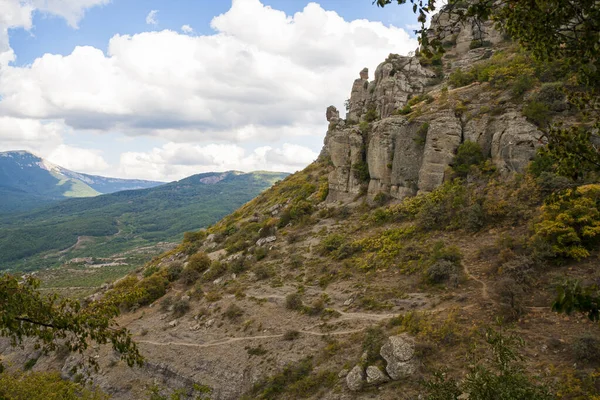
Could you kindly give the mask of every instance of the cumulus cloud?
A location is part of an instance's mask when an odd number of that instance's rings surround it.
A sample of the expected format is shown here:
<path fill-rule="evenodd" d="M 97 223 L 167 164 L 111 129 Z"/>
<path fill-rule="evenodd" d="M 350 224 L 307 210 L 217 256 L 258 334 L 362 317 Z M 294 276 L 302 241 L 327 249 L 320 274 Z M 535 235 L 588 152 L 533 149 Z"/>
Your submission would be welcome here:
<path fill-rule="evenodd" d="M 189 35 L 187 24 L 178 32 L 168 30 L 114 36 L 109 40 L 107 52 L 88 46 L 76 47 L 69 55 L 46 54 L 24 67 L 9 66 L 0 70 L 0 116 L 25 119 L 61 121 L 76 132 L 84 130 L 100 134 L 116 132 L 132 137 L 151 136 L 180 147 L 189 144 L 206 149 L 210 144 L 228 142 L 240 148 L 255 148 L 253 152 L 233 159 L 241 164 L 236 166 L 222 158 L 211 158 L 209 165 L 217 169 L 238 169 L 274 165 L 290 170 L 300 168 L 299 159 L 291 146 L 311 143 L 310 155 L 320 146 L 326 129 L 325 108 L 332 103 L 341 109 L 360 70 L 367 65 L 372 71 L 390 52 L 405 54 L 417 47 L 417 42 L 403 29 L 367 20 L 346 21 L 335 12 L 325 10 L 316 3 L 310 3 L 302 11 L 289 15 L 264 5 L 258 0 L 234 0 L 231 9 L 213 19 L 211 25 L 215 33 L 208 35 Z M 164 163 L 171 148 L 161 148 L 156 152 L 122 154 L 120 171 L 130 176 L 134 169 L 147 178 L 162 178 L 157 175 L 176 176 L 187 167 L 181 163 L 172 168 Z M 148 15 L 150 21 L 156 21 L 156 13 Z"/>
<path fill-rule="evenodd" d="M 62 135 L 70 130 L 65 124 L 59 121 L 42 121 L 30 119 L 23 119 L 4 116 L 0 116 L 0 150 L 25 150 L 41 154 L 47 154 L 62 143 Z"/>
<path fill-rule="evenodd" d="M 158 22 L 156 18 L 158 11 L 159 10 L 151 10 L 147 15 L 145 20 L 146 22 L 146 24 L 153 25 L 157 25 Z"/>
<path fill-rule="evenodd" d="M 109 169 L 109 165 L 99 153 L 98 151 L 72 146 L 61 144 L 46 156 L 48 160 L 56 164 L 71 170 L 79 172 L 84 172 L 94 174 L 100 174 Z"/>
<path fill-rule="evenodd" d="M 229 144 L 189 145 L 178 143 L 169 143 L 159 148 L 155 148 L 148 152 L 126 152 L 121 155 L 119 171 L 119 175 L 125 177 L 136 177 L 148 179 L 178 180 L 187 176 L 202 172 L 236 170 L 250 171 L 261 170 L 286 171 L 293 172 L 305 166 L 317 158 L 318 154 L 303 146 L 285 143 L 279 148 L 274 148 L 270 146 L 261 146 L 250 152 L 237 145 Z"/>
<path fill-rule="evenodd" d="M 189 25 L 186 24 L 181 27 L 181 31 L 187 34 L 189 34 L 194 33 L 194 29 Z"/>
<path fill-rule="evenodd" d="M 0 0 L 0 68 L 15 60 L 15 55 L 9 43 L 9 37 L 8 33 L 9 29 L 22 28 L 28 30 L 32 29 L 32 13 L 36 10 L 40 12 L 64 18 L 69 25 L 74 28 L 78 28 L 78 23 L 84 15 L 86 10 L 92 7 L 109 3 L 111 0 L 31 0 L 27 1 L 21 0 Z"/>

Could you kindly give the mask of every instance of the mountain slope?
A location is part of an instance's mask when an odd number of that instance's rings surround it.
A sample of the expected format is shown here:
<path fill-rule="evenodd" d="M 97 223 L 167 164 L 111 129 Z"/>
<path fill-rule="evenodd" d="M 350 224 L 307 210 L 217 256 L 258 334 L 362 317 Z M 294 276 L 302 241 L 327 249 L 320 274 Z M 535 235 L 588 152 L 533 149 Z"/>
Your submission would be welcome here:
<path fill-rule="evenodd" d="M 0 213 L 20 211 L 30 209 L 54 201 L 76 197 L 92 197 L 104 193 L 111 193 L 122 190 L 128 190 L 153 187 L 162 184 L 162 182 L 108 178 L 93 175 L 81 174 L 53 164 L 31 153 L 24 151 L 0 152 Z"/>
<path fill-rule="evenodd" d="M 473 35 L 475 25 L 452 28 L 445 57 L 433 60 L 391 56 L 377 68 L 374 82 L 368 82 L 365 70 L 354 84 L 346 120 L 332 107 L 326 113 L 330 124 L 320 160 L 279 183 L 204 231 L 187 235 L 181 244 L 110 287 L 105 296 L 141 293 L 138 298 L 121 304 L 128 312 L 118 321 L 131 330 L 148 362 L 142 369 L 131 369 L 116 361 L 109 348 L 99 351 L 102 372 L 97 382 L 118 399 L 138 399 L 158 381 L 163 388 L 161 394 L 182 390 L 187 398 L 240 399 L 452 399 L 463 398 L 550 399 L 594 399 L 600 394 L 597 367 L 600 363 L 598 325 L 582 315 L 561 316 L 550 309 L 558 285 L 570 278 L 598 284 L 600 184 L 597 177 L 575 182 L 556 175 L 552 161 L 536 155 L 539 133 L 525 106 L 530 101 L 546 102 L 542 94 L 550 90 L 557 106 L 550 116 L 566 122 L 575 114 L 563 107 L 564 98 L 553 90 L 568 79 L 546 65 L 532 65 L 533 61 L 487 27 L 482 48 Z M 49 358 L 36 365 L 68 369 L 69 363 Z M 450 76 L 450 81 L 429 81 L 432 67 Z"/>
<path fill-rule="evenodd" d="M 105 256 L 112 251 L 130 248 L 135 245 L 145 245 L 162 241 L 179 239 L 185 231 L 198 229 L 209 225 L 251 199 L 287 174 L 283 173 L 260 172 L 250 173 L 227 172 L 198 174 L 176 182 L 148 189 L 124 191 L 90 198 L 71 199 L 34 211 L 16 216 L 6 216 L 0 219 L 0 261 L 4 266 L 43 267 L 57 260 L 51 256 L 42 260 L 37 256 L 44 252 L 64 250 L 75 244 L 80 236 L 111 237 L 107 242 L 98 243 L 98 249 L 87 247 L 81 256 Z"/>

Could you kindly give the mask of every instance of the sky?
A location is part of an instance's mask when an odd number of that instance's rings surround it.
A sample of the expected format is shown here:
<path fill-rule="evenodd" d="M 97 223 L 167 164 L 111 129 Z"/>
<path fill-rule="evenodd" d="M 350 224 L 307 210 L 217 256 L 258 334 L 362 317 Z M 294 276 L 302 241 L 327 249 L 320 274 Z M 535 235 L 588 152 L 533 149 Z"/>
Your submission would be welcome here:
<path fill-rule="evenodd" d="M 407 54 L 418 46 L 413 33 L 416 20 L 409 6 L 391 5 L 381 10 L 369 0 L 220 0 L 0 0 L 0 151 L 28 150 L 64 167 L 80 172 L 116 177 L 172 181 L 201 172 L 235 170 L 264 170 L 292 172 L 303 168 L 318 157 L 327 128 L 325 108 L 333 104 L 341 110 L 354 81 L 364 66 L 372 72 L 391 53 Z"/>

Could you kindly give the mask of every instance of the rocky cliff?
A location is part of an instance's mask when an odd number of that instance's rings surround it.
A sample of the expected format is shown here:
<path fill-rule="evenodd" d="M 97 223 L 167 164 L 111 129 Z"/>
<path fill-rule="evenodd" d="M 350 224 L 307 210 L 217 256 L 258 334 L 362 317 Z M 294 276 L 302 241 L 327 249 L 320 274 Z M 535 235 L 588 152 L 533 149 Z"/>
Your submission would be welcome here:
<path fill-rule="evenodd" d="M 441 13 L 434 19 L 431 30 L 440 32 L 447 50 L 444 57 L 432 60 L 417 56 L 407 57 L 392 54 L 376 68 L 374 80 L 370 81 L 367 68 L 360 71 L 360 78 L 353 83 L 345 120 L 340 118 L 338 110 L 331 106 L 326 114 L 329 125 L 321 157 L 329 157 L 335 168 L 329 176 L 329 201 L 348 201 L 365 192 L 371 199 L 380 193 L 399 199 L 435 189 L 447 176 L 447 170 L 459 145 L 467 140 L 478 143 L 497 168 L 504 171 L 522 171 L 535 153 L 539 135 L 536 126 L 530 123 L 521 115 L 518 104 L 512 104 L 509 97 L 490 92 L 487 86 L 476 83 L 464 88 L 449 91 L 442 79 L 444 74 L 489 57 L 502 46 L 503 37 L 488 24 L 455 25 L 449 13 Z M 490 113 L 490 105 L 502 105 Z"/>

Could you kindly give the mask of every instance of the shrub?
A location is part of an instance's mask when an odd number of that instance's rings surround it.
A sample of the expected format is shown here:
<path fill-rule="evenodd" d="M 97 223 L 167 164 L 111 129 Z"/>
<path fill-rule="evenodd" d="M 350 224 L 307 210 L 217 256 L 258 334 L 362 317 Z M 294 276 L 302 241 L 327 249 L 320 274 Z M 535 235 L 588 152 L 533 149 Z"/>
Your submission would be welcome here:
<path fill-rule="evenodd" d="M 200 273 L 196 270 L 188 266 L 188 267 L 184 268 L 181 274 L 180 275 L 180 280 L 186 285 L 190 285 L 197 281 L 200 277 Z"/>
<path fill-rule="evenodd" d="M 535 97 L 536 101 L 544 104 L 548 107 L 549 111 L 555 112 L 559 112 L 563 111 L 567 109 L 568 105 L 566 101 L 566 96 L 562 82 L 553 82 L 551 83 L 544 83 Z"/>
<path fill-rule="evenodd" d="M 434 263 L 426 269 L 426 276 L 427 280 L 431 283 L 437 284 L 442 283 L 448 281 L 452 278 L 456 278 L 458 274 L 458 269 L 455 263 L 447 260 L 441 260 Z"/>
<path fill-rule="evenodd" d="M 469 47 L 471 50 L 474 49 L 485 47 L 491 47 L 492 45 L 492 43 L 491 42 L 486 40 L 477 39 L 472 41 L 471 42 Z"/>
<path fill-rule="evenodd" d="M 375 108 L 373 107 L 371 108 L 369 108 L 364 116 L 364 120 L 368 123 L 372 122 L 378 119 L 380 117 L 379 116 Z"/>
<path fill-rule="evenodd" d="M 501 309 L 504 311 L 502 316 L 503 316 L 506 322 L 512 322 L 522 316 L 525 310 L 523 306 L 524 288 L 512 278 L 505 278 L 496 283 L 495 292 L 500 301 Z"/>
<path fill-rule="evenodd" d="M 346 241 L 346 236 L 339 234 L 330 234 L 322 240 L 319 247 L 321 255 L 327 255 L 332 253 L 340 248 Z"/>
<path fill-rule="evenodd" d="M 207 270 L 211 266 L 211 261 L 209 257 L 203 252 L 199 252 L 189 257 L 187 267 L 193 269 L 198 272 L 201 273 Z"/>
<path fill-rule="evenodd" d="M 412 107 L 412 106 L 424 101 L 428 104 L 433 103 L 434 99 L 431 95 L 427 94 L 422 94 L 410 98 L 408 102 L 407 101 L 407 105 Z"/>
<path fill-rule="evenodd" d="M 380 350 L 386 339 L 386 336 L 384 332 L 381 327 L 376 326 L 374 327 L 370 327 L 366 330 L 363 338 L 362 347 L 363 352 L 366 352 L 366 358 L 364 361 L 365 366 L 370 365 L 382 360 L 382 358 L 380 355 Z"/>
<path fill-rule="evenodd" d="M 289 330 L 285 332 L 283 336 L 283 340 L 290 341 L 296 340 L 300 335 L 300 332 L 296 330 Z"/>
<path fill-rule="evenodd" d="M 183 270 L 183 265 L 181 261 L 174 261 L 170 263 L 169 263 L 166 268 L 167 279 L 171 282 L 176 281 L 180 276 Z"/>
<path fill-rule="evenodd" d="M 477 80 L 477 76 L 471 72 L 466 72 L 459 68 L 450 74 L 449 79 L 449 83 L 452 87 L 457 88 L 469 85 Z"/>
<path fill-rule="evenodd" d="M 418 129 L 414 138 L 413 139 L 416 144 L 422 146 L 426 144 L 427 135 L 429 128 L 429 123 L 425 122 Z"/>
<path fill-rule="evenodd" d="M 370 175 L 368 165 L 366 162 L 362 161 L 358 163 L 357 163 L 352 166 L 352 169 L 356 178 L 361 182 L 368 182 L 370 179 Z"/>
<path fill-rule="evenodd" d="M 590 251 L 600 240 L 600 184 L 591 184 L 568 190 L 563 194 L 543 206 L 541 219 L 534 227 L 535 234 L 532 240 L 539 239 L 551 245 L 554 253 L 560 256 L 571 258 L 578 260 L 590 256 Z"/>
<path fill-rule="evenodd" d="M 269 265 L 262 264 L 255 267 L 254 267 L 253 271 L 257 279 L 261 280 L 265 280 L 270 278 L 274 276 L 276 272 L 273 266 Z"/>
<path fill-rule="evenodd" d="M 215 260 L 210 265 L 210 269 L 203 274 L 202 278 L 204 282 L 212 281 L 218 278 L 227 272 L 228 268 L 228 264 Z"/>
<path fill-rule="evenodd" d="M 531 101 L 523 108 L 522 112 L 525 117 L 530 121 L 540 127 L 544 127 L 548 125 L 550 121 L 551 115 L 549 107 L 545 104 L 541 102 L 537 101 Z"/>
<path fill-rule="evenodd" d="M 380 207 L 388 203 L 391 198 L 387 193 L 382 192 L 378 192 L 373 198 L 373 204 L 376 206 Z"/>
<path fill-rule="evenodd" d="M 180 299 L 179 299 L 173 303 L 173 313 L 175 317 L 180 317 L 186 314 L 190 309 L 190 305 L 188 300 Z"/>
<path fill-rule="evenodd" d="M 256 261 L 259 261 L 267 257 L 268 251 L 266 247 L 258 247 L 254 249 L 254 254 Z"/>
<path fill-rule="evenodd" d="M 287 309 L 294 310 L 301 310 L 303 307 L 303 303 L 301 295 L 298 293 L 292 293 L 288 295 L 287 294 L 285 301 L 285 305 Z"/>
<path fill-rule="evenodd" d="M 532 381 L 526 374 L 522 363 L 523 357 L 515 351 L 517 346 L 522 346 L 522 342 L 518 337 L 506 335 L 488 328 L 485 337 L 490 352 L 479 357 L 477 362 L 469 366 L 469 371 L 460 382 L 442 372 L 435 373 L 435 379 L 424 382 L 428 400 L 448 400 L 458 398 L 458 394 L 465 394 L 467 398 L 474 400 L 503 399 L 549 400 L 554 398 L 547 388 Z"/>
<path fill-rule="evenodd" d="M 141 290 L 141 295 L 137 302 L 141 305 L 146 305 L 150 304 L 161 297 L 165 295 L 167 286 L 169 282 L 167 278 L 163 275 L 159 273 L 156 273 L 151 276 L 143 279 L 137 284 L 137 288 Z"/>
<path fill-rule="evenodd" d="M 577 338 L 574 342 L 572 346 L 573 354 L 577 362 L 580 362 L 590 364 L 596 364 L 600 363 L 600 340 L 595 336 L 589 335 L 585 335 Z"/>
<path fill-rule="evenodd" d="M 470 170 L 471 166 L 478 165 L 482 163 L 485 159 L 481 148 L 478 143 L 467 140 L 458 147 L 457 152 L 450 165 L 455 174 L 460 177 L 466 177 Z"/>
<path fill-rule="evenodd" d="M 244 313 L 244 312 L 240 307 L 235 304 L 230 304 L 226 310 L 223 314 L 223 316 L 231 320 L 236 320 L 240 318 Z"/>

